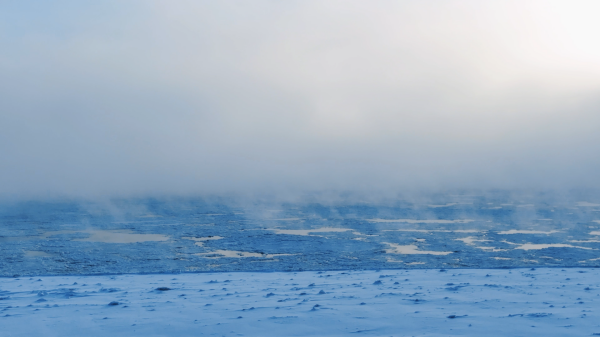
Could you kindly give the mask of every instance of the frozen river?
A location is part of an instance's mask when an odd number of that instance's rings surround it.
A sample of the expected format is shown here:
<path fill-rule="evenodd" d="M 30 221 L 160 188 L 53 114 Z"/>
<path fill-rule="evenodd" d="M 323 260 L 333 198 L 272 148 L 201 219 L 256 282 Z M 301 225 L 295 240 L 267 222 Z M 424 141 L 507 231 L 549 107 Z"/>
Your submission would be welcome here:
<path fill-rule="evenodd" d="M 558 200 L 541 197 L 518 197 L 488 194 L 484 196 L 447 196 L 418 201 L 399 201 L 391 203 L 342 202 L 263 203 L 243 204 L 225 200 L 180 199 L 174 200 L 113 200 L 105 203 L 79 202 L 34 202 L 5 205 L 0 209 L 0 276 L 145 273 L 334 270 L 428 268 L 504 268 L 549 266 L 558 267 L 600 267 L 600 204 L 585 196 L 571 200 Z"/>
<path fill-rule="evenodd" d="M 559 200 L 541 196 L 521 197 L 488 194 L 484 196 L 455 195 L 408 201 L 384 202 L 268 202 L 244 203 L 227 200 L 186 199 L 37 202 L 5 204 L 0 207 L 0 336 L 31 336 L 98 335 L 193 336 L 371 335 L 382 336 L 470 336 L 599 335 L 600 265 L 600 205 L 593 197 Z"/>

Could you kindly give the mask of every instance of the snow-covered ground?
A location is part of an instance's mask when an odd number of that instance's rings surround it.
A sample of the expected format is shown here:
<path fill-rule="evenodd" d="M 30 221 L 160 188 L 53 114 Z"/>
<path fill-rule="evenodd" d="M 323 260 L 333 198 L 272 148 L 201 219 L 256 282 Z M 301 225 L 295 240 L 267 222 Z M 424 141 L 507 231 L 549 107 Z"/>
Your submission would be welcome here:
<path fill-rule="evenodd" d="M 523 269 L 450 269 L 313 272 L 221 273 L 84 276 L 59 276 L 15 278 L 0 278 L 0 336 L 199 336 L 334 336 L 339 335 L 413 336 L 585 336 L 600 334 L 600 269 L 527 268 Z"/>

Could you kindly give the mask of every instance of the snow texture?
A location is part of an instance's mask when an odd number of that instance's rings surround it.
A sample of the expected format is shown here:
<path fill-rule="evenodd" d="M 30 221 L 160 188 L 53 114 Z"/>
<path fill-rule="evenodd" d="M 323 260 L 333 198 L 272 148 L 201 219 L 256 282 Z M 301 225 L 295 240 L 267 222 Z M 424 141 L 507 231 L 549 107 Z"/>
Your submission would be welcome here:
<path fill-rule="evenodd" d="M 576 269 L 540 268 L 536 269 L 488 270 L 477 269 L 431 270 L 396 270 L 329 272 L 219 273 L 98 276 L 62 276 L 19 278 L 0 278 L 0 336 L 108 336 L 344 336 L 348 335 L 387 336 L 588 336 L 600 333 L 600 269 Z"/>
<path fill-rule="evenodd" d="M 63 336 L 67 335 L 114 336 L 307 336 L 371 335 L 376 336 L 552 336 L 600 334 L 597 310 L 600 296 L 600 209 L 597 197 L 557 200 L 537 196 L 529 198 L 489 194 L 480 196 L 446 195 L 420 200 L 388 202 L 310 202 L 250 203 L 192 198 L 113 200 L 104 203 L 84 201 L 26 202 L 0 205 L 0 336 Z"/>

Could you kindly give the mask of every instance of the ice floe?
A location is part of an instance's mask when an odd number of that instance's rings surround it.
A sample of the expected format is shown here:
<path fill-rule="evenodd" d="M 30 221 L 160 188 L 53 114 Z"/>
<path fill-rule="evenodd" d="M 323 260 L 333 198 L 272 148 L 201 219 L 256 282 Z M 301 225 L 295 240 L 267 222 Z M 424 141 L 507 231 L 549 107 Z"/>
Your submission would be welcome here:
<path fill-rule="evenodd" d="M 190 240 L 195 241 L 195 245 L 199 246 L 203 246 L 205 241 L 220 240 L 224 238 L 220 236 L 209 236 L 207 237 L 182 237 L 182 239 Z"/>
<path fill-rule="evenodd" d="M 453 252 L 431 251 L 425 251 L 419 250 L 416 245 L 401 245 L 393 243 L 382 242 L 392 248 L 385 249 L 386 253 L 395 254 L 418 255 L 422 254 L 435 255 L 447 255 Z"/>
<path fill-rule="evenodd" d="M 280 229 L 276 228 L 272 229 L 267 229 L 275 232 L 275 234 L 298 235 L 304 236 L 308 236 L 312 233 L 322 233 L 337 232 L 341 232 L 352 231 L 352 229 L 344 228 L 338 228 L 322 227 L 324 228 L 308 229 Z"/>
<path fill-rule="evenodd" d="M 102 242 L 105 243 L 134 243 L 152 241 L 165 241 L 169 240 L 169 236 L 161 234 L 142 234 L 134 233 L 128 230 L 90 230 L 86 231 L 82 231 L 82 233 L 86 233 L 90 235 L 86 238 L 72 240 L 75 241 Z"/>
<path fill-rule="evenodd" d="M 54 257 L 54 255 L 43 251 L 24 251 L 24 256 L 27 257 Z"/>
<path fill-rule="evenodd" d="M 544 231 L 530 230 L 522 230 L 510 229 L 512 230 L 503 231 L 499 231 L 498 234 L 502 235 L 521 234 L 544 234 L 548 235 L 560 232 L 557 230 Z"/>
<path fill-rule="evenodd" d="M 527 244 L 522 244 L 517 247 L 514 248 L 516 249 L 529 250 L 535 250 L 551 248 L 575 248 L 589 250 L 593 250 L 593 248 L 577 246 L 575 246 L 568 244 L 562 244 L 558 243 L 550 244 L 541 244 L 525 243 Z"/>
<path fill-rule="evenodd" d="M 260 258 L 271 258 L 279 256 L 284 256 L 293 255 L 295 254 L 268 254 L 260 252 L 249 252 L 229 250 L 223 250 L 220 249 L 205 253 L 197 253 L 193 255 L 201 256 L 207 258 L 219 258 L 223 257 L 230 258 L 247 258 L 251 257 Z"/>
<path fill-rule="evenodd" d="M 428 207 L 433 208 L 441 208 L 454 206 L 458 204 L 459 203 L 446 203 L 448 204 L 438 205 L 428 205 Z"/>
<path fill-rule="evenodd" d="M 596 203 L 584 202 L 577 202 L 577 206 L 582 207 L 600 207 L 600 204 Z"/>
<path fill-rule="evenodd" d="M 428 233 L 432 232 L 451 233 L 478 233 L 483 232 L 485 231 L 474 229 L 463 229 L 455 230 L 429 229 L 431 230 L 425 229 L 394 229 L 390 230 L 382 230 L 382 232 L 413 232 Z"/>
<path fill-rule="evenodd" d="M 461 241 L 469 245 L 474 245 L 475 242 L 489 242 L 493 240 L 479 239 L 478 239 L 474 237 L 470 236 L 468 237 L 467 237 L 455 239 L 457 241 Z"/>
<path fill-rule="evenodd" d="M 473 222 L 476 220 L 468 219 L 449 220 L 439 219 L 425 219 L 421 220 L 417 219 L 382 219 L 377 218 L 373 219 L 367 219 L 367 221 L 375 223 L 404 223 L 417 224 L 421 223 L 426 224 L 442 224 L 463 223 L 468 223 Z"/>

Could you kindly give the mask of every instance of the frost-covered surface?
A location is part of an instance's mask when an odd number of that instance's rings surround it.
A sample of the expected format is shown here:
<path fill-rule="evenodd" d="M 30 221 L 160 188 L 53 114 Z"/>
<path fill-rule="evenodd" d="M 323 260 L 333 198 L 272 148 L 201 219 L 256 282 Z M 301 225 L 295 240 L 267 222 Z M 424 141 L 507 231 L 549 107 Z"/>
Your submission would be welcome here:
<path fill-rule="evenodd" d="M 600 267 L 600 204 L 594 195 L 576 195 L 564 200 L 545 195 L 520 196 L 498 193 L 489 193 L 484 195 L 445 195 L 416 200 L 400 200 L 389 202 L 310 201 L 281 203 L 267 202 L 239 202 L 223 199 L 112 200 L 108 202 L 32 202 L 0 205 L 0 276 L 27 275 L 52 275 L 235 271 L 281 271 L 422 268 L 488 268 L 553 266 L 558 267 Z"/>
<path fill-rule="evenodd" d="M 586 336 L 600 333 L 600 269 L 578 269 L 540 268 L 536 269 L 489 270 L 473 269 L 435 270 L 396 270 L 329 272 L 220 273 L 98 276 L 63 276 L 20 278 L 0 278 L 0 335 L 5 336 L 128 336 L 132 335 L 155 336 L 316 336 L 355 335 L 390 336 Z"/>
<path fill-rule="evenodd" d="M 600 334 L 600 320 L 596 312 L 600 296 L 600 213 L 598 198 L 586 196 L 562 200 L 542 196 L 520 197 L 499 194 L 439 196 L 420 200 L 385 202 L 308 202 L 279 203 L 267 202 L 245 203 L 225 199 L 115 200 L 108 202 L 35 202 L 7 204 L 0 206 L 0 277 L 0 336 L 41 335 L 49 336 L 80 335 L 82 331 L 89 335 L 241 335 L 256 336 L 309 335 L 446 336 L 451 335 L 552 336 Z"/>

